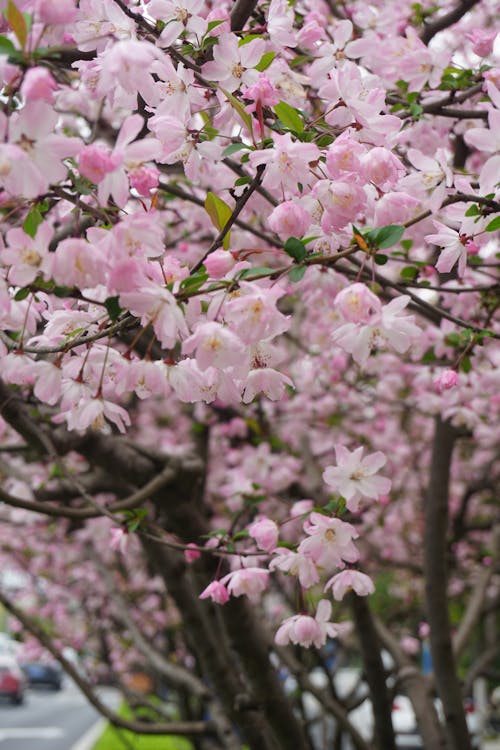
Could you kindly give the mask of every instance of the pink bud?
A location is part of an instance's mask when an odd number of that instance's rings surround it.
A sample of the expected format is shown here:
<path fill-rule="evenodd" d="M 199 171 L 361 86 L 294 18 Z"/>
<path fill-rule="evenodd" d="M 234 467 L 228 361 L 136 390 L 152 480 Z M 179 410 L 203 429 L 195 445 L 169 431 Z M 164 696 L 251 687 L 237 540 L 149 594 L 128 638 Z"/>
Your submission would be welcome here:
<path fill-rule="evenodd" d="M 441 393 L 445 390 L 455 387 L 459 384 L 459 379 L 458 375 L 455 371 L 450 369 L 446 369 L 438 375 L 434 382 L 437 391 Z"/>
<path fill-rule="evenodd" d="M 256 542 L 259 548 L 269 553 L 274 551 L 277 545 L 279 533 L 276 523 L 269 519 L 265 518 L 261 518 L 252 524 L 249 529 L 249 534 Z"/>
<path fill-rule="evenodd" d="M 211 278 L 219 279 L 226 275 L 235 265 L 235 261 L 232 255 L 227 251 L 220 249 L 209 254 L 204 260 L 204 264 Z"/>
<path fill-rule="evenodd" d="M 39 67 L 34 67 L 28 69 L 25 74 L 23 80 L 20 90 L 26 102 L 37 100 L 43 100 L 51 104 L 53 98 L 53 93 L 57 88 L 57 83 L 47 68 Z"/>
<path fill-rule="evenodd" d="M 418 633 L 420 638 L 426 638 L 429 636 L 430 632 L 430 628 L 427 622 L 420 622 L 419 624 Z"/>
<path fill-rule="evenodd" d="M 201 557 L 201 553 L 196 549 L 196 545 L 190 543 L 184 551 L 184 557 L 187 563 L 191 564 L 196 560 Z"/>
<path fill-rule="evenodd" d="M 269 225 L 281 238 L 298 237 L 303 237 L 311 223 L 311 216 L 301 205 L 291 201 L 286 201 L 274 209 L 268 220 Z"/>
<path fill-rule="evenodd" d="M 465 245 L 467 252 L 468 255 L 476 255 L 479 253 L 479 249 L 480 249 L 476 242 L 472 239 L 467 240 L 467 241 Z"/>

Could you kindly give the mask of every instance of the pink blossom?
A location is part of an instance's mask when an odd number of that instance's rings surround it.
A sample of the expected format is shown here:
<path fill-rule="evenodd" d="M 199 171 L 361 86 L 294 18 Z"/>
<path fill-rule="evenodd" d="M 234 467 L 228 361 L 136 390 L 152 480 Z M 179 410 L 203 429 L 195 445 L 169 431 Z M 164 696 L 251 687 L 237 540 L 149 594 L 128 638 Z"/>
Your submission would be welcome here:
<path fill-rule="evenodd" d="M 420 638 L 427 638 L 430 634 L 430 628 L 427 622 L 423 621 L 419 623 L 418 632 Z"/>
<path fill-rule="evenodd" d="M 204 599 L 209 598 L 214 602 L 218 604 L 223 605 L 229 600 L 229 593 L 227 589 L 222 582 L 218 581 L 212 581 L 203 591 L 199 596 L 200 599 Z"/>
<path fill-rule="evenodd" d="M 449 273 L 458 261 L 458 274 L 461 278 L 465 272 L 467 261 L 467 255 L 466 242 L 470 239 L 468 236 L 459 234 L 456 230 L 450 228 L 440 222 L 433 220 L 434 227 L 439 230 L 437 234 L 426 235 L 425 240 L 429 243 L 436 245 L 443 248 L 436 264 L 436 269 L 441 273 Z"/>
<path fill-rule="evenodd" d="M 296 41 L 294 27 L 294 14 L 293 9 L 286 0 L 271 0 L 268 13 L 267 27 L 271 41 L 276 44 L 282 47 L 292 47 L 296 46 Z"/>
<path fill-rule="evenodd" d="M 403 636 L 400 641 L 400 646 L 404 652 L 410 655 L 415 655 L 419 653 L 420 649 L 420 642 L 417 638 L 410 636 Z"/>
<path fill-rule="evenodd" d="M 129 534 L 128 530 L 122 527 L 114 527 L 110 529 L 111 540 L 109 545 L 111 550 L 120 551 L 121 553 L 125 553 L 129 539 Z"/>
<path fill-rule="evenodd" d="M 184 341 L 182 349 L 185 354 L 195 353 L 197 363 L 202 371 L 210 367 L 224 368 L 240 364 L 246 353 L 244 346 L 236 334 L 227 327 L 217 322 L 208 322 L 198 325 L 194 333 Z"/>
<path fill-rule="evenodd" d="M 466 39 L 472 42 L 472 49 L 474 53 L 480 57 L 486 57 L 491 54 L 496 36 L 497 36 L 497 31 L 491 31 L 489 32 L 483 29 L 477 28 L 465 34 Z"/>
<path fill-rule="evenodd" d="M 318 180 L 314 186 L 313 195 L 320 203 L 323 209 L 321 220 L 321 226 L 324 232 L 335 232 L 345 227 L 348 223 L 352 222 L 365 210 L 367 199 L 365 191 L 356 182 L 337 180 L 333 181 L 327 180 Z"/>
<path fill-rule="evenodd" d="M 459 384 L 459 377 L 456 371 L 450 369 L 446 369 L 439 373 L 437 377 L 434 382 L 437 391 L 441 393 L 445 390 L 455 387 Z"/>
<path fill-rule="evenodd" d="M 362 283 L 357 282 L 347 287 L 339 292 L 335 299 L 335 305 L 346 321 L 354 323 L 369 323 L 376 316 L 380 314 L 382 307 L 381 303 L 378 297 L 374 294 Z"/>
<path fill-rule="evenodd" d="M 196 547 L 193 543 L 189 543 L 184 551 L 184 557 L 187 563 L 190 564 L 194 562 L 201 557 L 201 553 Z"/>
<path fill-rule="evenodd" d="M 374 184 L 378 188 L 385 193 L 393 189 L 404 175 L 406 171 L 404 166 L 400 160 L 391 152 L 387 149 L 382 147 L 371 148 L 362 158 L 361 162 L 366 178 Z"/>
<path fill-rule="evenodd" d="M 351 452 L 342 445 L 335 445 L 337 466 L 328 466 L 323 473 L 323 480 L 344 498 L 350 511 L 357 511 L 361 497 L 376 498 L 389 492 L 391 485 L 390 479 L 376 476 L 377 472 L 385 465 L 387 460 L 384 454 L 378 451 L 362 458 L 364 449 L 360 447 Z"/>
<path fill-rule="evenodd" d="M 57 24 L 67 24 L 73 22 L 77 13 L 74 0 L 36 0 L 35 7 L 35 19 L 43 23 L 52 25 Z"/>
<path fill-rule="evenodd" d="M 277 631 L 275 638 L 275 642 L 279 645 L 286 645 L 290 642 L 296 645 L 301 645 L 307 648 L 313 645 L 318 649 L 325 644 L 327 637 L 333 638 L 337 636 L 338 632 L 335 625 L 329 622 L 332 608 L 331 604 L 327 599 L 322 599 L 318 604 L 315 618 L 308 615 L 296 615 L 285 620 Z"/>
<path fill-rule="evenodd" d="M 158 188 L 160 172 L 156 167 L 142 165 L 135 169 L 132 168 L 129 172 L 129 176 L 130 186 L 136 190 L 141 196 L 148 197 L 153 189 Z"/>
<path fill-rule="evenodd" d="M 257 601 L 262 593 L 267 588 L 269 577 L 269 571 L 262 568 L 254 567 L 248 567 L 234 571 L 225 576 L 221 579 L 221 583 L 227 585 L 228 591 L 234 596 L 238 597 L 243 595 L 248 596 L 251 601 Z"/>
<path fill-rule="evenodd" d="M 265 50 L 265 45 L 263 39 L 255 39 L 247 44 L 239 46 L 237 37 L 232 34 L 220 34 L 218 43 L 214 48 L 213 61 L 207 62 L 203 67 L 203 75 L 208 79 L 218 81 L 221 87 L 232 93 L 243 85 L 249 86 L 257 82 L 259 75 L 258 71 L 253 69 L 259 62 Z"/>
<path fill-rule="evenodd" d="M 120 159 L 112 155 L 110 150 L 106 147 L 95 144 L 90 144 L 82 149 L 78 157 L 78 164 L 81 174 L 95 184 L 99 184 L 107 174 L 113 172 L 120 164 Z"/>
<path fill-rule="evenodd" d="M 374 593 L 375 589 L 374 585 L 369 576 L 359 571 L 351 569 L 346 569 L 329 579 L 324 588 L 324 592 L 331 588 L 334 599 L 341 602 L 347 591 L 352 590 L 359 596 L 366 596 Z"/>
<path fill-rule="evenodd" d="M 268 518 L 259 518 L 249 528 L 249 534 L 256 542 L 259 548 L 269 553 L 274 551 L 277 545 L 279 534 L 278 528 L 275 522 Z"/>
<path fill-rule="evenodd" d="M 336 179 L 349 175 L 350 179 L 357 181 L 362 181 L 364 177 L 362 166 L 362 158 L 367 152 L 367 148 L 353 138 L 350 130 L 347 130 L 336 139 L 333 144 L 328 147 L 326 155 L 326 165 L 328 174 L 331 178 Z"/>
<path fill-rule="evenodd" d="M 285 395 L 287 385 L 293 388 L 293 381 L 287 376 L 270 367 L 256 368 L 249 371 L 243 386 L 242 399 L 243 403 L 249 403 L 254 399 L 257 394 L 262 393 L 269 399 L 273 401 L 279 400 Z"/>
<path fill-rule="evenodd" d="M 40 66 L 36 66 L 28 69 L 25 73 L 20 89 L 21 94 L 27 102 L 39 99 L 51 103 L 53 99 L 54 92 L 57 88 L 57 83 L 48 69 Z"/>
<path fill-rule="evenodd" d="M 257 105 L 271 107 L 279 103 L 280 100 L 278 92 L 264 73 L 260 73 L 258 81 L 254 84 L 244 89 L 242 93 L 243 98 L 252 102 L 245 107 L 245 111 L 250 113 L 256 111 Z"/>
<path fill-rule="evenodd" d="M 270 570 L 279 570 L 290 575 L 297 576 L 302 587 L 309 588 L 319 582 L 319 574 L 317 566 L 313 560 L 309 555 L 284 548 L 279 548 L 275 550 L 275 556 L 268 565 Z"/>
<path fill-rule="evenodd" d="M 290 200 L 279 204 L 272 212 L 268 219 L 270 228 L 279 235 L 281 239 L 286 239 L 290 237 L 304 237 L 306 232 L 310 225 L 312 220 L 311 216 L 300 204 Z"/>
<path fill-rule="evenodd" d="M 309 556 L 317 566 L 326 568 L 333 567 L 343 567 L 343 562 L 357 562 L 359 554 L 352 540 L 358 538 L 358 533 L 351 524 L 344 522 L 337 518 L 332 518 L 313 511 L 304 524 L 304 530 L 309 537 L 301 541 L 297 552 Z"/>
<path fill-rule="evenodd" d="M 234 266 L 236 261 L 235 260 L 231 253 L 222 249 L 218 249 L 208 255 L 203 262 L 207 271 L 211 278 L 219 279 L 225 276 Z"/>
<path fill-rule="evenodd" d="M 308 182 L 310 170 L 309 165 L 319 159 L 321 153 L 314 143 L 304 143 L 293 140 L 289 132 L 284 135 L 274 134 L 273 141 L 273 147 L 269 149 L 253 151 L 249 155 L 250 164 L 255 167 L 261 164 L 267 165 L 264 175 L 264 185 L 270 189 L 283 190 L 286 196 L 299 194 L 298 183 L 303 185 Z"/>

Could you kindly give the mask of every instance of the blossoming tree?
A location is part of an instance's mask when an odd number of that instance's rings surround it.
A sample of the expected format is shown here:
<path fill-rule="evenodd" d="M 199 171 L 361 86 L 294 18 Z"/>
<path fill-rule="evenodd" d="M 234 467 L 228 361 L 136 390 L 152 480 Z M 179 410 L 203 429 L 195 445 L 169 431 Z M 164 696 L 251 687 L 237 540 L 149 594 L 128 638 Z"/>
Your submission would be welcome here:
<path fill-rule="evenodd" d="M 305 750 L 315 743 L 301 695 L 311 693 L 325 722 L 334 720 L 336 748 L 348 734 L 357 750 L 396 748 L 390 692 L 408 694 L 426 748 L 470 749 L 462 701 L 474 677 L 488 671 L 498 654 L 494 623 L 498 592 L 499 377 L 500 68 L 495 67 L 495 0 L 360 2 L 260 0 L 0 0 L 0 135 L 0 373 L 1 565 L 24 572 L 24 585 L 13 593 L 0 588 L 0 600 L 26 634 L 58 658 L 93 703 L 115 724 L 146 733 L 186 734 L 200 748 Z M 119 683 L 137 661 L 163 680 L 177 700 L 177 720 L 124 720 L 102 704 L 92 687 L 93 677 L 110 668 Z M 335 691 L 334 669 L 359 652 L 374 714 L 373 739 L 350 719 L 350 706 Z M 64 646 L 74 645 L 87 660 L 87 680 L 64 658 Z M 421 640 L 430 638 L 432 676 L 419 670 Z M 291 695 L 284 674 L 292 677 L 299 690 Z"/>

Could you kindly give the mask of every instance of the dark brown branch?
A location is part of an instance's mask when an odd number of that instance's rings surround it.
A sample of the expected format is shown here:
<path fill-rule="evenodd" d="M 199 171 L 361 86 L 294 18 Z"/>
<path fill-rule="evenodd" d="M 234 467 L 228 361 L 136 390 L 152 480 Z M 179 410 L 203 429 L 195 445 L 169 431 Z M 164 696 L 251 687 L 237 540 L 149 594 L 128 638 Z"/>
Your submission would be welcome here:
<path fill-rule="evenodd" d="M 231 27 L 231 31 L 235 32 L 242 30 L 246 22 L 253 12 L 257 4 L 257 0 L 236 0 L 230 15 Z"/>
<path fill-rule="evenodd" d="M 373 707 L 375 741 L 376 747 L 380 750 L 396 750 L 394 730 L 392 723 L 392 703 L 387 688 L 385 671 L 382 660 L 380 643 L 368 603 L 365 597 L 360 597 L 353 593 L 349 597 L 354 623 L 356 627 L 367 682 L 370 689 L 370 695 Z"/>
<path fill-rule="evenodd" d="M 463 708 L 461 688 L 457 677 L 452 644 L 448 607 L 447 584 L 448 575 L 447 566 L 447 547 L 449 488 L 451 462 L 457 433 L 450 423 L 436 417 L 428 491 L 425 502 L 424 559 L 426 612 L 430 628 L 430 639 L 433 664 L 438 694 L 442 702 L 446 724 L 445 730 L 449 750 L 472 750 Z"/>
<path fill-rule="evenodd" d="M 425 25 L 423 30 L 420 35 L 420 39 L 426 44 L 438 33 L 457 23 L 465 14 L 479 2 L 479 0 L 462 0 L 457 6 L 448 13 L 435 19 Z"/>

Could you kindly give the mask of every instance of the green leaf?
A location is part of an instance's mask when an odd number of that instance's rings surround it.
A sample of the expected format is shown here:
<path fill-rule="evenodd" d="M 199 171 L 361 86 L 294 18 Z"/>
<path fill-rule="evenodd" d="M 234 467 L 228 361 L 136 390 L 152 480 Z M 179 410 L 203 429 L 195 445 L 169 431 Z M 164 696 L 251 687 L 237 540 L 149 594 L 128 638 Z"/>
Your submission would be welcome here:
<path fill-rule="evenodd" d="M 50 469 L 48 479 L 65 478 L 65 474 L 63 470 L 59 465 L 58 463 L 54 463 L 51 467 Z"/>
<path fill-rule="evenodd" d="M 255 276 L 263 274 L 271 274 L 276 272 L 276 269 L 270 267 L 262 266 L 258 266 L 251 268 L 245 269 L 238 274 L 237 278 L 242 280 L 246 278 Z"/>
<path fill-rule="evenodd" d="M 248 176 L 238 178 L 235 182 L 235 187 L 245 185 L 251 182 L 251 178 Z"/>
<path fill-rule="evenodd" d="M 485 231 L 488 232 L 492 232 L 497 230 L 500 229 L 500 216 L 496 216 L 493 220 L 489 222 L 489 224 L 485 227 Z"/>
<path fill-rule="evenodd" d="M 243 143 L 239 142 L 240 143 L 233 143 L 226 147 L 222 153 L 222 158 L 228 157 L 240 150 L 249 148 L 249 146 Z"/>
<path fill-rule="evenodd" d="M 30 289 L 29 287 L 25 287 L 17 291 L 14 297 L 15 302 L 16 301 L 21 301 L 27 298 L 30 293 Z"/>
<path fill-rule="evenodd" d="M 205 203 L 205 209 L 210 217 L 211 221 L 218 230 L 222 230 L 232 215 L 232 209 L 225 201 L 210 191 L 208 191 Z M 224 249 L 228 249 L 230 240 L 230 232 L 228 232 L 223 241 L 223 245 Z"/>
<path fill-rule="evenodd" d="M 468 373 L 471 371 L 472 367 L 471 360 L 469 356 L 465 356 L 462 360 L 460 364 L 460 368 L 464 373 Z"/>
<path fill-rule="evenodd" d="M 409 251 L 412 248 L 413 244 L 413 240 L 409 239 L 405 239 L 407 240 L 401 240 L 400 244 L 405 251 Z"/>
<path fill-rule="evenodd" d="M 300 263 L 304 260 L 307 254 L 306 247 L 302 241 L 294 237 L 290 237 L 286 242 L 284 246 L 285 252 L 296 261 Z"/>
<path fill-rule="evenodd" d="M 305 266 L 294 266 L 289 272 L 288 276 L 292 282 L 299 282 L 303 277 L 306 271 L 307 270 Z"/>
<path fill-rule="evenodd" d="M 0 55 L 6 55 L 14 58 L 20 56 L 20 51 L 16 49 L 12 41 L 4 36 L 0 36 Z"/>
<path fill-rule="evenodd" d="M 209 278 L 205 266 L 203 266 L 190 276 L 184 279 L 181 283 L 179 288 L 188 291 L 192 292 L 200 288 L 205 282 Z"/>
<path fill-rule="evenodd" d="M 281 101 L 274 107 L 274 111 L 286 128 L 301 133 L 304 129 L 304 124 L 297 110 L 285 102 Z"/>
<path fill-rule="evenodd" d="M 246 112 L 242 104 L 231 93 L 226 90 L 222 88 L 221 91 L 222 91 L 233 108 L 238 114 L 243 122 L 246 126 L 252 135 L 253 133 L 252 120 L 252 116 Z"/>
<path fill-rule="evenodd" d="M 106 299 L 104 303 L 109 316 L 112 321 L 116 321 L 121 313 L 122 309 L 119 304 L 119 296 L 114 296 Z"/>
<path fill-rule="evenodd" d="M 271 64 L 276 56 L 276 52 L 265 52 L 259 62 L 254 68 L 260 72 L 265 71 Z"/>
<path fill-rule="evenodd" d="M 3 12 L 9 25 L 16 35 L 22 48 L 24 49 L 26 42 L 28 31 L 25 18 L 22 12 L 20 11 L 12 0 L 9 0 L 6 11 Z"/>
<path fill-rule="evenodd" d="M 477 204 L 472 204 L 467 210 L 464 215 L 468 217 L 480 215 L 480 212 Z"/>
<path fill-rule="evenodd" d="M 418 275 L 418 269 L 413 266 L 405 266 L 401 271 L 401 277 L 407 280 L 414 280 Z"/>
<path fill-rule="evenodd" d="M 375 254 L 374 256 L 374 260 L 377 265 L 384 265 L 388 262 L 388 258 L 385 254 Z"/>
<path fill-rule="evenodd" d="M 431 364 L 436 361 L 436 357 L 435 352 L 433 347 L 430 347 L 424 354 L 421 360 L 422 364 Z"/>
<path fill-rule="evenodd" d="M 399 242 L 405 231 L 405 227 L 401 225 L 389 225 L 387 226 L 372 230 L 364 234 L 364 238 L 368 240 L 374 246 L 379 249 L 386 249 L 391 247 Z"/>
<path fill-rule="evenodd" d="M 220 20 L 214 20 L 209 22 L 207 26 L 207 28 L 208 32 L 209 32 L 221 24 L 225 22 L 225 18 Z"/>
<path fill-rule="evenodd" d="M 56 286 L 53 291 L 56 296 L 60 298 L 65 298 L 71 296 L 73 292 L 73 289 L 69 287 L 65 286 Z"/>
<path fill-rule="evenodd" d="M 33 239 L 36 235 L 38 227 L 43 221 L 43 217 L 37 205 L 29 213 L 26 218 L 23 224 L 23 231 L 27 234 Z"/>
<path fill-rule="evenodd" d="M 316 141 L 316 145 L 317 144 L 319 148 L 325 148 L 330 145 L 334 142 L 334 137 L 328 134 L 323 134 L 325 135 L 321 135 Z"/>

